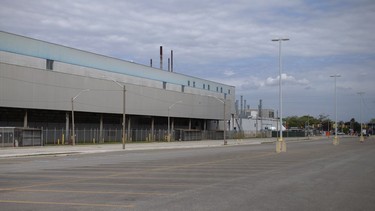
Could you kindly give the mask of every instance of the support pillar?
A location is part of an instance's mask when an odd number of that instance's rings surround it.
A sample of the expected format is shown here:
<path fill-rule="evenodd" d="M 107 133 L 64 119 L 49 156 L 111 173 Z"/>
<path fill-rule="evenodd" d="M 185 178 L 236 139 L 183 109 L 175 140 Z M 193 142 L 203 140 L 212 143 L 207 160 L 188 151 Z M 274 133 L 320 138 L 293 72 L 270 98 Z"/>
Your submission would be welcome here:
<path fill-rule="evenodd" d="M 127 139 L 130 143 L 132 141 L 131 132 L 131 118 L 128 114 L 128 127 L 127 132 L 128 130 L 127 135 L 128 136 Z"/>
<path fill-rule="evenodd" d="M 101 114 L 100 116 L 100 120 L 99 135 L 99 142 L 100 140 L 103 144 L 104 143 L 103 130 L 103 114 Z"/>
<path fill-rule="evenodd" d="M 28 127 L 28 112 L 26 109 L 24 116 L 24 120 L 23 127 L 26 128 Z"/>
<path fill-rule="evenodd" d="M 154 141 L 154 124 L 155 120 L 154 117 L 151 117 L 151 141 Z"/>

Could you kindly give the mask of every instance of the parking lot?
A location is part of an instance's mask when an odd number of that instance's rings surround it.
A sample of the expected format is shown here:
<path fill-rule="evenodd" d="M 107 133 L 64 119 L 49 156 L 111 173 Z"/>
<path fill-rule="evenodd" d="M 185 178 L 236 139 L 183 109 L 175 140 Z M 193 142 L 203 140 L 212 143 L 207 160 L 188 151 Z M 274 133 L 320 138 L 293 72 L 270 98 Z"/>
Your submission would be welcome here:
<path fill-rule="evenodd" d="M 368 139 L 362 144 L 355 138 L 344 138 L 338 146 L 334 146 L 326 139 L 303 142 L 288 143 L 288 152 L 279 154 L 274 153 L 274 144 L 211 147 L 205 148 L 123 151 L 62 156 L 37 156 L 17 158 L 0 158 L 0 203 L 3 210 L 177 210 L 371 210 L 375 209 L 375 166 L 372 162 L 375 158 L 375 140 Z"/>

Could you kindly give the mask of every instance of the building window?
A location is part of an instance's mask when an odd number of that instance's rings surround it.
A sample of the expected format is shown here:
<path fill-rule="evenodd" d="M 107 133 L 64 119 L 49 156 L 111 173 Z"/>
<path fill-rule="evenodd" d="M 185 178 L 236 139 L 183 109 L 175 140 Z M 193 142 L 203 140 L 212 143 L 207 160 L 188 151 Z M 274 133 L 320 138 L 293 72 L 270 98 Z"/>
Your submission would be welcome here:
<path fill-rule="evenodd" d="M 209 83 L 207 88 L 209 89 L 207 90 L 210 90 L 210 86 Z"/>
<path fill-rule="evenodd" d="M 190 81 L 188 79 L 188 86 L 190 86 Z"/>
<path fill-rule="evenodd" d="M 205 84 L 203 84 L 203 89 L 205 89 Z"/>
<path fill-rule="evenodd" d="M 232 93 L 231 92 L 230 88 L 229 90 L 228 88 L 228 94 Z"/>
<path fill-rule="evenodd" d="M 195 87 L 195 81 L 193 81 L 193 87 Z"/>
<path fill-rule="evenodd" d="M 185 86 L 183 85 L 181 85 L 181 92 L 184 92 Z"/>
<path fill-rule="evenodd" d="M 219 90 L 217 86 L 216 88 L 216 92 L 220 91 Z"/>
<path fill-rule="evenodd" d="M 168 82 L 163 82 L 163 89 L 166 89 L 167 83 Z"/>
<path fill-rule="evenodd" d="M 220 93 L 223 93 L 223 88 L 221 86 L 220 91 Z"/>
<path fill-rule="evenodd" d="M 49 70 L 53 70 L 53 66 L 54 60 L 46 59 L 46 69 Z"/>

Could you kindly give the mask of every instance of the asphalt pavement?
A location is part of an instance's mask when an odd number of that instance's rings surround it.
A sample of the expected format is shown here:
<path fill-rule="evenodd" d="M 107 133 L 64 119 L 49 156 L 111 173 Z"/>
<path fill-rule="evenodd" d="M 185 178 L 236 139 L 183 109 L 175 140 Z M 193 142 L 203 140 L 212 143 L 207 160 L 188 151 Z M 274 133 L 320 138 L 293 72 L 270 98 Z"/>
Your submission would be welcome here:
<path fill-rule="evenodd" d="M 90 210 L 213 210 L 217 211 L 236 210 L 297 210 L 375 210 L 375 167 L 373 163 L 375 156 L 375 139 L 371 137 L 360 143 L 358 137 L 348 137 L 342 138 L 339 145 L 333 146 L 331 138 L 316 137 L 308 139 L 289 139 L 286 153 L 275 153 L 275 145 L 272 139 L 253 139 L 236 143 L 236 140 L 229 140 L 228 145 L 224 146 L 222 140 L 213 141 L 127 144 L 124 152 L 121 144 L 109 145 L 99 145 L 99 147 L 113 147 L 115 151 L 92 153 L 87 146 L 65 146 L 61 148 L 83 148 L 71 156 L 38 156 L 4 157 L 0 159 L 0 210 L 77 210 L 81 211 Z M 172 147 L 180 149 L 169 150 L 165 147 Z M 52 145 L 43 148 L 58 148 Z M 5 152 L 13 148 L 0 151 Z M 263 142 L 272 144 L 259 144 Z"/>

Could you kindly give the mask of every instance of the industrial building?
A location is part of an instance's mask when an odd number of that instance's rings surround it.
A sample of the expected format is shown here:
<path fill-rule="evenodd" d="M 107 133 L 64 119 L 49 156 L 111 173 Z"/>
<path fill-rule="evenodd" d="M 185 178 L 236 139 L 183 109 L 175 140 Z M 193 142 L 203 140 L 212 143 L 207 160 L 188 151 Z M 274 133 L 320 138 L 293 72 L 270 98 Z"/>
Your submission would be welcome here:
<path fill-rule="evenodd" d="M 94 139 L 99 142 L 108 140 L 115 141 L 121 140 L 121 133 L 117 132 L 122 129 L 123 114 L 126 118 L 125 125 L 128 140 L 155 139 L 159 130 L 164 132 L 157 137 L 164 137 L 166 130 L 194 133 L 198 136 L 208 131 L 223 131 L 224 125 L 229 128 L 230 121 L 234 116 L 235 87 L 216 82 L 140 64 L 77 49 L 5 32 L 0 32 L 0 127 L 43 128 L 43 132 L 54 131 L 54 133 L 44 133 L 44 140 L 53 144 L 65 136 L 66 141 L 72 133 L 72 124 L 77 131 L 77 140 L 82 141 Z M 148 130 L 147 134 L 136 137 L 136 130 Z M 95 137 L 87 137 L 87 131 L 94 133 Z"/>

